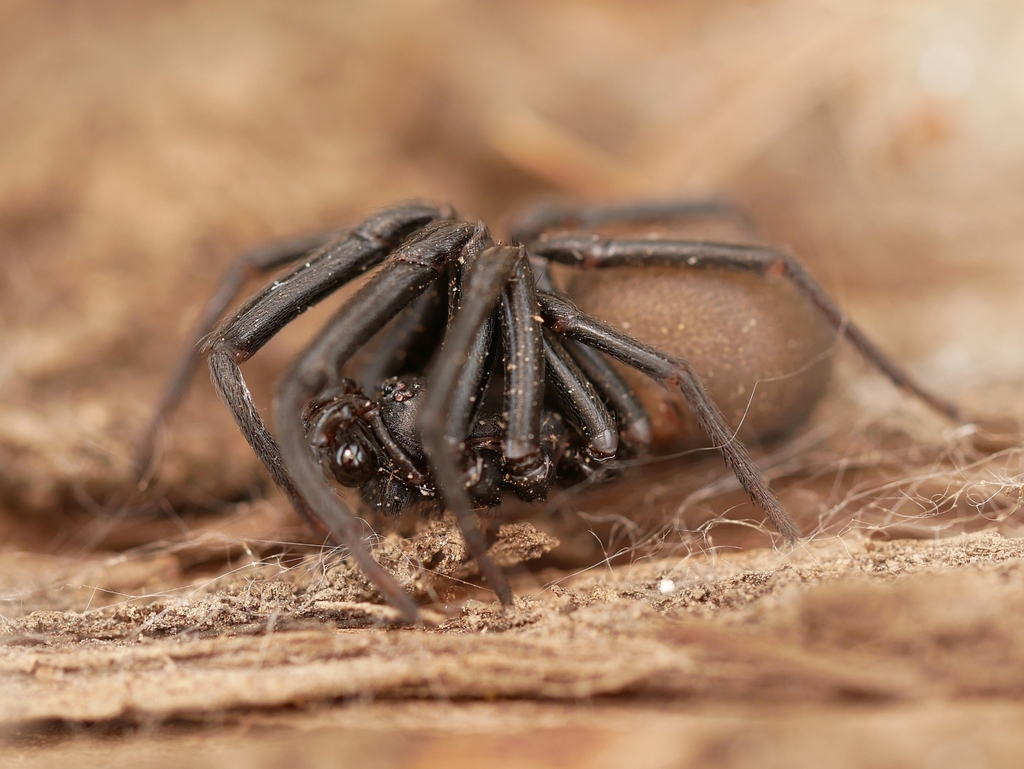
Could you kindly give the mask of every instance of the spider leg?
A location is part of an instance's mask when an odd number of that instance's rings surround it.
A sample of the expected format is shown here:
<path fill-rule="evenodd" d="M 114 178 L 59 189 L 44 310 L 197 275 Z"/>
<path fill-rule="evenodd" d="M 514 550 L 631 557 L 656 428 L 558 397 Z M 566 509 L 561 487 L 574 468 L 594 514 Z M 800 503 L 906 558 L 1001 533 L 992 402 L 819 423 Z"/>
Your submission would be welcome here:
<path fill-rule="evenodd" d="M 752 233 L 756 230 L 752 219 L 745 211 L 732 201 L 715 198 L 673 199 L 644 201 L 636 203 L 578 206 L 555 202 L 542 203 L 528 210 L 514 221 L 511 227 L 513 240 L 530 245 L 546 231 L 553 229 L 588 229 L 610 224 L 654 223 L 683 218 L 706 218 L 733 219 L 743 228 Z"/>
<path fill-rule="evenodd" d="M 363 392 L 372 395 L 377 387 L 386 379 L 410 368 L 410 360 L 420 347 L 432 347 L 433 345 L 423 344 L 436 328 L 440 327 L 441 311 L 444 306 L 441 293 L 442 279 L 440 279 L 405 309 L 385 335 L 369 361 L 361 370 L 359 376 Z"/>
<path fill-rule="evenodd" d="M 490 378 L 494 357 L 494 348 L 493 344 L 495 317 L 493 312 L 483 318 L 466 356 L 451 402 L 456 406 L 450 410 L 447 425 L 448 434 L 458 436 L 463 442 L 469 434 L 480 411 Z M 469 276 L 474 265 L 485 249 L 494 245 L 487 230 L 481 221 L 476 231 L 482 236 L 467 246 L 461 260 L 455 265 L 450 278 L 448 304 L 449 315 L 447 323 L 449 327 L 459 313 L 466 298 Z"/>
<path fill-rule="evenodd" d="M 240 254 L 222 277 L 217 289 L 204 307 L 189 337 L 190 343 L 179 359 L 161 398 L 137 446 L 134 462 L 138 479 L 140 483 L 150 468 L 157 436 L 171 414 L 177 409 L 202 358 L 200 349 L 204 338 L 210 333 L 247 280 L 258 275 L 270 273 L 315 252 L 335 240 L 343 236 L 343 232 L 332 231 L 302 236 L 261 246 Z"/>
<path fill-rule="evenodd" d="M 653 428 L 646 410 L 628 384 L 601 353 L 594 349 L 567 339 L 562 342 L 562 346 L 575 361 L 585 376 L 585 381 L 592 383 L 594 387 L 614 412 L 619 422 L 619 440 L 632 454 L 641 454 L 648 450 L 653 440 Z"/>
<path fill-rule="evenodd" d="M 743 444 L 739 442 L 688 362 L 668 355 L 640 342 L 615 328 L 585 314 L 563 297 L 541 293 L 538 298 L 546 326 L 556 333 L 601 351 L 657 381 L 678 389 L 714 446 L 719 450 L 749 496 L 766 514 L 777 530 L 791 543 L 799 538 L 798 528 L 773 495 L 760 471 L 750 458 Z"/>
<path fill-rule="evenodd" d="M 341 368 L 360 347 L 443 274 L 447 264 L 459 255 L 476 232 L 472 226 L 464 223 L 445 221 L 427 226 L 396 250 L 386 264 L 337 311 L 328 324 L 307 346 L 283 380 L 278 394 L 275 420 L 281 443 L 277 454 L 286 485 L 281 484 L 299 510 L 305 508 L 347 546 L 359 566 L 393 606 L 401 610 L 407 619 L 414 621 L 420 616 L 416 604 L 391 575 L 373 558 L 363 541 L 359 520 L 325 480 L 323 470 L 316 462 L 303 426 L 303 412 L 310 399 L 335 384 Z M 256 438 L 274 442 L 263 426 Z M 234 413 L 244 413 L 243 404 L 231 403 Z"/>
<path fill-rule="evenodd" d="M 504 355 L 504 390 L 503 421 L 507 424 L 502 444 L 508 481 L 523 498 L 530 500 L 545 498 L 552 477 L 553 467 L 549 456 L 541 447 L 541 428 L 545 377 L 545 355 L 535 286 L 529 259 L 523 258 L 517 262 L 510 280 L 501 295 L 501 309 Z"/>
<path fill-rule="evenodd" d="M 285 469 L 279 448 L 260 416 L 239 368 L 239 364 L 247 360 L 286 324 L 334 290 L 379 262 L 409 233 L 445 215 L 437 208 L 420 205 L 408 205 L 385 210 L 369 218 L 351 230 L 347 238 L 324 249 L 308 263 L 282 279 L 273 282 L 240 309 L 210 337 L 204 349 L 209 350 L 209 364 L 214 387 L 233 415 L 238 426 L 261 462 L 268 468 L 276 484 L 286 492 L 301 516 L 314 527 L 322 530 L 323 522 L 308 508 Z"/>
<path fill-rule="evenodd" d="M 322 530 L 324 524 L 309 508 L 295 487 L 284 466 L 279 447 L 260 416 L 239 368 L 239 364 L 247 360 L 286 324 L 340 286 L 381 261 L 409 233 L 445 216 L 447 212 L 434 207 L 410 204 L 381 211 L 353 228 L 343 241 L 329 245 L 307 263 L 282 279 L 273 282 L 240 309 L 210 337 L 203 350 L 209 350 L 209 364 L 214 387 L 232 413 L 237 424 L 259 459 L 269 470 L 275 483 L 286 492 L 299 514 L 315 528 Z"/>
<path fill-rule="evenodd" d="M 328 233 L 285 241 L 248 252 L 238 259 L 222 280 L 220 286 L 205 308 L 194 332 L 196 341 L 179 361 L 168 387 L 144 434 L 136 453 L 136 471 L 140 480 L 145 476 L 151 462 L 155 440 L 161 426 L 179 403 L 203 352 L 210 350 L 227 353 L 237 364 L 248 359 L 287 323 L 345 283 L 380 262 L 406 235 L 429 222 L 452 216 L 450 209 L 418 204 L 409 204 L 384 210 L 368 218 L 342 236 Z M 223 324 L 205 345 L 200 345 L 251 272 L 270 272 L 306 256 L 310 260 L 287 276 L 274 281 L 239 309 L 231 320 Z M 240 379 L 218 362 L 216 369 L 229 379 L 237 379 L 233 384 L 220 388 L 223 394 L 229 387 L 235 396 L 248 399 L 248 390 Z"/>
<path fill-rule="evenodd" d="M 247 360 L 284 326 L 343 285 L 381 262 L 410 233 L 440 219 L 449 218 L 450 212 L 426 205 L 408 205 L 385 210 L 369 218 L 352 230 L 346 239 L 322 251 L 312 260 L 285 277 L 274 281 L 240 308 L 232 319 L 220 327 L 206 344 L 206 349 L 229 349 L 237 364 Z"/>
<path fill-rule="evenodd" d="M 471 465 L 462 485 L 476 498 L 491 499 L 500 495 L 500 476 L 485 471 L 482 460 L 473 449 L 465 450 L 467 439 L 480 412 L 490 379 L 495 351 L 493 342 L 495 318 L 493 311 L 480 325 L 459 376 L 452 402 L 455 406 L 448 412 L 447 434 L 461 437 L 465 458 Z M 484 249 L 492 245 L 491 236 L 482 221 L 458 258 L 449 265 L 448 300 L 449 325 L 458 312 L 465 294 L 468 271 Z M 402 478 L 415 486 L 435 483 L 429 476 L 418 482 L 407 470 L 412 459 L 407 455 L 398 456 L 395 449 L 402 449 L 389 432 L 386 437 L 378 434 L 378 439 Z M 420 443 L 417 417 L 414 423 L 403 427 L 415 443 Z"/>
<path fill-rule="evenodd" d="M 765 247 L 688 241 L 658 240 L 625 240 L 609 239 L 596 235 L 565 235 L 540 241 L 531 248 L 537 254 L 556 262 L 592 268 L 651 266 L 682 266 L 698 269 L 729 269 L 787 278 L 804 294 L 840 335 L 846 337 L 865 359 L 899 388 L 924 402 L 933 409 L 955 421 L 962 419 L 958 407 L 922 388 L 865 335 L 863 331 L 849 319 L 816 280 L 791 255 Z"/>
<path fill-rule="evenodd" d="M 464 485 L 460 464 L 464 454 L 465 435 L 454 434 L 450 428 L 453 422 L 452 413 L 469 405 L 455 402 L 463 369 L 467 362 L 481 326 L 492 313 L 505 287 L 509 282 L 518 263 L 525 260 L 523 249 L 505 246 L 494 246 L 483 251 L 467 271 L 465 293 L 459 310 L 449 326 L 443 346 L 428 369 L 426 397 L 419 417 L 422 443 L 445 501 L 456 517 L 470 553 L 503 604 L 510 605 L 513 600 L 512 591 L 504 575 L 487 553 L 486 542 L 473 515 L 471 499 Z"/>
<path fill-rule="evenodd" d="M 311 304 L 326 295 L 327 291 L 356 276 L 373 264 L 380 261 L 407 231 L 439 215 L 436 209 L 411 206 L 382 212 L 354 229 L 347 240 L 323 252 L 318 258 L 281 281 L 271 285 L 239 311 L 234 318 L 219 329 L 209 343 L 209 364 L 215 389 L 232 412 L 237 424 L 257 456 L 270 472 L 276 484 L 286 492 L 301 516 L 315 528 L 322 529 L 324 523 L 305 503 L 284 466 L 279 447 L 260 416 L 242 376 L 238 364 L 248 359 L 281 328 Z"/>
<path fill-rule="evenodd" d="M 481 325 L 473 342 L 472 348 L 462 369 L 453 402 L 461 406 L 451 411 L 447 427 L 449 434 L 468 436 L 478 416 L 489 382 L 494 356 L 493 334 L 495 318 L 492 313 Z M 434 482 L 432 478 L 418 469 L 415 461 L 396 439 L 393 430 L 402 432 L 407 445 L 419 442 L 417 418 L 387 427 L 378 407 L 367 421 L 398 477 L 412 486 L 432 486 Z M 481 251 L 492 244 L 489 232 L 481 221 L 470 241 L 466 244 L 458 260 L 449 265 L 448 290 L 449 320 L 457 311 L 464 293 L 467 269 L 476 259 Z M 440 279 L 403 312 L 412 314 L 407 317 L 400 316 L 400 321 L 410 322 L 418 313 L 429 312 L 432 316 L 440 306 Z M 405 324 L 392 328 L 390 336 L 402 336 L 397 346 L 407 351 L 412 343 L 423 335 L 423 330 L 410 329 L 407 334 Z M 481 476 L 478 480 L 484 483 L 473 490 L 478 491 L 492 479 Z M 382 381 L 381 377 L 371 379 L 363 375 L 376 386 Z M 383 346 L 388 346 L 391 340 L 387 338 Z M 500 493 L 500 488 L 494 488 L 492 493 Z"/>
<path fill-rule="evenodd" d="M 619 421 L 619 435 L 624 447 L 634 454 L 644 453 L 650 446 L 653 440 L 653 429 L 647 411 L 628 384 L 600 352 L 565 339 L 562 344 L 577 364 L 614 412 Z M 554 285 L 549 263 L 546 259 L 531 256 L 530 265 L 536 280 L 537 289 L 543 292 L 561 294 Z"/>
<path fill-rule="evenodd" d="M 599 462 L 614 459 L 618 446 L 618 434 L 615 419 L 598 395 L 593 386 L 570 355 L 551 332 L 545 332 L 544 337 L 544 348 L 547 379 L 551 383 L 566 418 L 584 439 L 589 454 Z"/>

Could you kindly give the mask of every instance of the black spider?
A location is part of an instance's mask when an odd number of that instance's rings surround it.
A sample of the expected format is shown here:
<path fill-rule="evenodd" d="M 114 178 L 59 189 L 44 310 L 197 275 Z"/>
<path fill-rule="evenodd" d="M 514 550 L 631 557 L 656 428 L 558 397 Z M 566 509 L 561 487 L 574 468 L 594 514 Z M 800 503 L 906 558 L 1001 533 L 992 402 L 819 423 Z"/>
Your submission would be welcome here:
<path fill-rule="evenodd" d="M 640 401 L 607 358 L 614 359 L 677 391 L 749 495 L 788 542 L 800 534 L 689 365 L 583 313 L 554 288 L 548 267 L 551 262 L 594 268 L 655 265 L 721 269 L 787 276 L 826 319 L 893 382 L 953 419 L 957 408 L 920 389 L 849 321 L 819 285 L 788 255 L 766 247 L 676 240 L 626 240 L 564 230 L 730 211 L 716 202 L 674 202 L 572 209 L 543 206 L 520 220 L 509 245 L 494 242 L 485 226 L 458 221 L 450 207 L 407 203 L 375 214 L 353 228 L 279 243 L 244 254 L 230 270 L 204 312 L 196 338 L 206 337 L 250 273 L 268 273 L 299 261 L 301 266 L 267 286 L 205 340 L 213 382 L 252 448 L 302 516 L 346 545 L 369 578 L 410 620 L 419 616 L 415 603 L 366 550 L 357 518 L 328 482 L 327 474 L 344 486 L 357 487 L 371 507 L 390 515 L 420 500 L 440 500 L 455 513 L 469 552 L 503 603 L 512 603 L 512 588 L 491 558 L 472 510 L 497 504 L 505 490 L 527 500 L 543 500 L 554 480 L 607 476 L 618 458 L 645 452 L 651 442 L 651 423 Z M 281 382 L 275 413 L 277 439 L 266 429 L 238 368 L 291 320 L 342 286 L 379 264 L 379 269 L 343 305 L 305 349 Z M 194 349 L 182 360 L 139 452 L 141 469 L 149 466 L 155 432 L 181 398 L 200 353 Z M 389 326 L 358 383 L 341 375 L 346 362 L 385 326 Z M 501 403 L 487 396 L 493 369 L 501 383 Z"/>

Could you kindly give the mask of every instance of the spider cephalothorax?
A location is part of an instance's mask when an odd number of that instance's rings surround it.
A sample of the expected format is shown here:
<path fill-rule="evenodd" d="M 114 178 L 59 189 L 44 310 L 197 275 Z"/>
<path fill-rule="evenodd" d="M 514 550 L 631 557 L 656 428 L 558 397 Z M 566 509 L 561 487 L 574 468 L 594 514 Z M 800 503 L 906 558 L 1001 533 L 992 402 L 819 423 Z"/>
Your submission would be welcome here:
<path fill-rule="evenodd" d="M 787 254 L 763 246 L 667 239 L 606 237 L 595 231 L 602 226 L 664 221 L 694 215 L 735 215 L 734 209 L 712 201 L 572 208 L 542 207 L 520 219 L 509 244 L 495 242 L 484 225 L 460 221 L 449 207 L 409 203 L 384 210 L 351 229 L 288 241 L 251 252 L 239 259 L 206 309 L 196 338 L 206 337 L 249 273 L 272 272 L 299 261 L 300 266 L 263 289 L 209 336 L 205 344 L 214 384 L 252 448 L 302 516 L 346 545 L 383 594 L 410 618 L 418 616 L 414 602 L 365 549 L 357 519 L 329 483 L 358 488 L 367 505 L 387 515 L 420 503 L 443 504 L 454 512 L 471 554 L 503 602 L 513 600 L 509 584 L 490 558 L 472 510 L 497 505 L 506 490 L 528 501 L 543 500 L 554 482 L 612 476 L 617 460 L 649 451 L 655 432 L 647 409 L 624 377 L 623 366 L 676 393 L 673 409 L 685 409 L 710 444 L 718 449 L 748 494 L 789 542 L 800 535 L 691 365 L 579 310 L 554 284 L 548 268 L 551 262 L 586 268 L 673 268 L 684 274 L 708 270 L 789 281 L 792 305 L 815 312 L 813 321 L 791 321 L 781 345 L 792 351 L 824 324 L 845 337 L 894 383 L 954 419 L 956 408 L 920 389 L 852 324 L 804 269 Z M 238 368 L 298 314 L 373 267 L 378 268 L 307 346 L 281 383 L 275 414 L 276 438 L 262 422 Z M 176 407 L 199 355 L 191 353 L 183 359 L 144 441 L 139 467 L 148 465 L 155 428 Z M 767 438 L 805 417 L 811 404 L 798 403 L 768 414 L 758 436 Z M 353 380 L 341 373 L 374 336 L 375 350 Z M 750 357 L 750 340 L 717 333 L 734 355 Z M 659 286 L 662 324 L 673 289 Z M 708 332 L 679 323 L 676 338 Z M 794 361 L 813 364 L 813 344 Z M 822 389 L 816 385 L 802 399 L 814 401 Z M 727 313 L 744 313 L 743 301 Z"/>

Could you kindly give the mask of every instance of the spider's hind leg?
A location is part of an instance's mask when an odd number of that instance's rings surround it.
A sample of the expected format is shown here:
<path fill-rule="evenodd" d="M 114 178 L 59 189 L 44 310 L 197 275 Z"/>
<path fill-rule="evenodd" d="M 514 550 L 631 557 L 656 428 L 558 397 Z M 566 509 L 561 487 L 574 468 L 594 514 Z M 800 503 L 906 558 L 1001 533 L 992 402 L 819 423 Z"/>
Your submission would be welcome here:
<path fill-rule="evenodd" d="M 465 445 L 470 425 L 466 415 L 473 405 L 457 399 L 464 386 L 464 371 L 481 329 L 486 323 L 516 268 L 526 258 L 521 249 L 504 246 L 493 246 L 483 251 L 468 268 L 461 303 L 448 328 L 442 348 L 432 362 L 428 372 L 426 397 L 419 418 L 422 443 L 445 503 L 454 514 L 465 539 L 467 550 L 478 564 L 485 578 L 504 604 L 511 605 L 513 601 L 512 591 L 505 576 L 487 552 L 486 541 L 473 514 L 473 503 L 465 484 L 464 467 Z M 539 434 L 539 426 L 532 431 Z"/>
<path fill-rule="evenodd" d="M 564 338 L 561 345 L 585 376 L 583 381 L 590 383 L 614 414 L 618 424 L 619 456 L 635 456 L 647 453 L 653 441 L 653 428 L 648 413 L 631 387 L 599 351 Z M 560 293 L 555 286 L 548 261 L 543 258 L 532 257 L 529 263 L 536 280 L 537 291 L 555 294 Z"/>
<path fill-rule="evenodd" d="M 538 298 L 546 326 L 556 333 L 597 349 L 659 382 L 678 389 L 713 445 L 718 450 L 749 496 L 765 513 L 776 529 L 791 543 L 800 537 L 799 529 L 775 498 L 761 472 L 751 459 L 744 445 L 738 440 L 688 362 L 665 354 L 582 312 L 566 299 L 550 294 L 539 294 Z"/>
<path fill-rule="evenodd" d="M 695 269 L 725 269 L 787 278 L 808 299 L 839 335 L 847 339 L 866 360 L 899 388 L 920 400 L 936 411 L 955 421 L 962 418 L 957 406 L 933 394 L 917 384 L 905 370 L 893 361 L 855 324 L 851 321 L 824 289 L 795 258 L 784 252 L 759 246 L 676 240 L 626 239 L 612 239 L 589 234 L 570 234 L 549 238 L 531 247 L 534 253 L 555 262 L 595 269 L 622 267 L 667 266 Z"/>

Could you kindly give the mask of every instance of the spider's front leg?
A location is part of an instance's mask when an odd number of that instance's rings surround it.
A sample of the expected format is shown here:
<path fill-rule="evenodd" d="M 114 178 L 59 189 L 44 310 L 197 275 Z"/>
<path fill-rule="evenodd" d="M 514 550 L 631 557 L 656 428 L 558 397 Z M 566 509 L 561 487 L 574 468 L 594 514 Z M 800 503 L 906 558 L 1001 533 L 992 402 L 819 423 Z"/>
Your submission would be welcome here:
<path fill-rule="evenodd" d="M 439 280 L 401 313 L 376 346 L 371 357 L 360 369 L 359 378 L 363 391 L 371 395 L 383 381 L 402 372 L 421 369 L 428 361 L 420 359 L 423 350 L 432 349 L 438 342 L 444 322 L 445 299 L 442 294 L 443 281 Z"/>
<path fill-rule="evenodd" d="M 472 500 L 465 486 L 463 464 L 470 420 L 466 413 L 475 406 L 457 398 L 465 386 L 465 369 L 470 360 L 481 329 L 487 322 L 518 263 L 525 262 L 524 250 L 506 246 L 493 246 L 484 250 L 468 268 L 461 303 L 448 328 L 442 348 L 432 362 L 428 371 L 425 398 L 419 417 L 422 444 L 443 499 L 455 516 L 466 543 L 467 550 L 480 567 L 482 573 L 503 604 L 510 605 L 513 601 L 513 594 L 505 576 L 487 553 L 486 542 L 474 516 Z M 535 427 L 530 416 L 525 431 L 526 436 L 531 433 L 539 440 L 540 409 L 538 404 Z M 533 398 L 529 390 L 520 387 L 519 397 Z"/>
<path fill-rule="evenodd" d="M 433 232 L 426 226 L 450 213 L 431 206 L 409 205 L 386 210 L 368 219 L 352 230 L 346 239 L 322 252 L 318 257 L 286 277 L 271 284 L 245 305 L 208 342 L 209 362 L 214 386 L 230 410 L 241 431 L 278 486 L 286 493 L 297 512 L 309 523 L 338 536 L 353 549 L 355 556 L 371 577 L 410 617 L 416 614 L 415 606 L 400 605 L 404 594 L 398 585 L 383 586 L 391 577 L 372 560 L 362 545 L 351 513 L 339 513 L 334 520 L 319 513 L 309 502 L 287 467 L 280 447 L 263 422 L 242 376 L 239 365 L 253 355 L 286 324 L 344 284 L 382 260 L 412 232 L 419 231 L 417 243 L 441 227 L 458 242 L 453 246 L 449 243 L 445 258 L 460 248 L 472 234 L 472 227 L 447 223 L 435 224 Z M 401 247 L 411 253 L 406 256 L 415 260 L 417 244 Z M 403 306 L 416 295 L 399 293 Z M 433 278 L 437 273 L 428 268 L 426 269 Z M 434 243 L 435 250 L 446 246 Z"/>
<path fill-rule="evenodd" d="M 407 619 L 414 621 L 420 616 L 417 605 L 388 572 L 376 562 L 363 542 L 360 522 L 327 482 L 315 451 L 307 438 L 303 416 L 311 400 L 339 385 L 341 368 L 365 343 L 442 275 L 450 263 L 468 250 L 478 250 L 480 242 L 487 239 L 486 231 L 461 222 L 443 221 L 424 227 L 396 250 L 380 270 L 344 304 L 305 349 L 281 383 L 275 415 L 280 441 L 280 455 L 297 495 L 322 522 L 345 544 L 360 567 L 392 605 L 400 609 Z"/>
<path fill-rule="evenodd" d="M 578 426 L 593 460 L 609 460 L 615 455 L 617 436 L 613 418 L 569 356 L 544 339 L 532 272 L 524 249 L 497 245 L 482 252 L 466 271 L 462 301 L 451 322 L 441 350 L 428 370 L 426 398 L 419 416 L 422 443 L 443 498 L 458 520 L 471 555 L 503 603 L 511 604 L 513 596 L 505 577 L 486 552 L 486 543 L 474 517 L 464 471 L 473 404 L 459 394 L 466 391 L 467 372 L 482 355 L 474 346 L 482 324 L 486 323 L 500 297 L 504 355 L 503 453 L 505 462 L 505 484 L 525 500 L 544 499 L 554 475 L 552 456 L 542 444 L 553 436 L 541 434 L 545 380 L 563 393 L 569 419 Z"/>
<path fill-rule="evenodd" d="M 619 441 L 617 425 L 614 416 L 598 395 L 593 385 L 557 338 L 547 331 L 544 335 L 544 347 L 547 378 L 566 419 L 583 439 L 584 445 L 576 463 L 579 470 L 588 476 L 604 477 L 617 454 Z"/>
<path fill-rule="evenodd" d="M 448 213 L 432 207 L 409 205 L 383 211 L 353 228 L 345 239 L 279 281 L 275 281 L 250 300 L 210 338 L 204 349 L 209 353 L 210 374 L 215 388 L 257 456 L 289 498 L 299 514 L 312 525 L 322 524 L 300 495 L 281 458 L 281 450 L 260 416 L 239 365 L 254 355 L 272 337 L 310 307 L 379 262 L 411 232 Z"/>
<path fill-rule="evenodd" d="M 284 465 L 278 445 L 263 422 L 238 366 L 257 353 L 266 342 L 296 317 L 346 283 L 380 262 L 410 233 L 451 213 L 434 207 L 421 205 L 406 205 L 382 211 L 353 228 L 345 239 L 319 253 L 317 257 L 285 277 L 270 284 L 238 310 L 232 319 L 221 326 L 203 348 L 209 353 L 209 364 L 214 387 L 231 412 L 237 424 L 256 455 L 268 469 L 274 481 L 287 495 L 298 513 L 311 525 L 322 530 L 323 522 L 315 515 L 299 492 Z"/>
<path fill-rule="evenodd" d="M 502 418 L 506 424 L 502 452 L 505 458 L 506 482 L 519 497 L 529 501 L 545 499 L 553 478 L 554 468 L 550 456 L 541 447 L 541 431 L 545 376 L 545 353 L 533 274 L 528 260 L 525 256 L 518 261 L 501 298 L 501 314 L 504 350 L 504 400 Z"/>
<path fill-rule="evenodd" d="M 268 274 L 306 257 L 313 261 L 318 257 L 317 252 L 333 243 L 344 240 L 344 231 L 330 231 L 290 239 L 254 248 L 239 255 L 222 277 L 217 289 L 205 306 L 189 337 L 190 343 L 178 360 L 173 373 L 136 449 L 134 461 L 137 479 L 144 487 L 146 475 L 150 472 L 157 438 L 163 425 L 179 405 L 202 358 L 201 349 L 203 340 L 214 328 L 247 280 L 258 275 Z"/>

